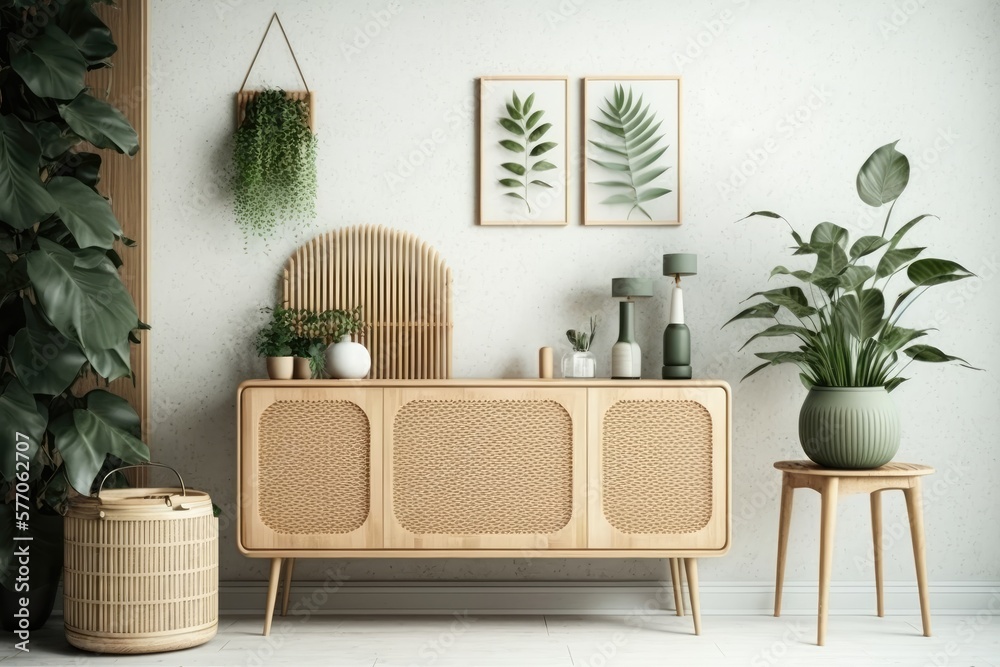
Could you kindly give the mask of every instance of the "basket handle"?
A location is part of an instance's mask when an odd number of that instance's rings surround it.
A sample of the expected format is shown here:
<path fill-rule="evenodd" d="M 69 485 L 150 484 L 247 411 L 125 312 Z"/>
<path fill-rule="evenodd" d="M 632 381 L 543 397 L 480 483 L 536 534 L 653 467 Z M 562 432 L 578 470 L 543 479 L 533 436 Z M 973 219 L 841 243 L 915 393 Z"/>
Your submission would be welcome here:
<path fill-rule="evenodd" d="M 173 472 L 177 477 L 180 483 L 182 491 L 182 495 L 186 496 L 186 489 L 183 478 L 177 470 L 167 465 L 153 462 L 146 462 L 139 464 L 129 465 L 118 467 L 112 470 L 103 477 L 99 486 L 96 496 L 99 499 L 104 484 L 108 477 L 117 472 L 128 469 L 141 468 L 151 466 L 165 468 Z"/>

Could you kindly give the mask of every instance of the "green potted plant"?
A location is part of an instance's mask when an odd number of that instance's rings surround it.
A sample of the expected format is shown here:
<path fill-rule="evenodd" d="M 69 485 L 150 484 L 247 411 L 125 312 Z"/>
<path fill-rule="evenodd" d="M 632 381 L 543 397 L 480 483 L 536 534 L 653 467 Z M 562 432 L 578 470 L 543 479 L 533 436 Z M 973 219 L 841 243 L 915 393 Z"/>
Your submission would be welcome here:
<path fill-rule="evenodd" d="M 362 315 L 362 306 L 349 310 L 335 309 L 324 312 L 321 317 L 326 341 L 331 344 L 326 348 L 325 363 L 327 372 L 331 377 L 341 379 L 362 379 L 369 373 L 371 366 L 371 355 L 363 344 L 354 340 L 355 336 L 364 330 L 365 324 Z"/>
<path fill-rule="evenodd" d="M 269 379 L 291 379 L 293 375 L 293 354 L 291 345 L 293 336 L 289 323 L 289 311 L 280 306 L 262 308 L 261 312 L 269 314 L 268 320 L 258 331 L 255 341 L 255 346 L 258 356 L 265 357 L 268 375 Z"/>
<path fill-rule="evenodd" d="M 102 389 L 85 390 L 75 382 L 85 372 L 106 380 L 131 376 L 130 349 L 143 325 L 117 270 L 123 262 L 115 249 L 116 240 L 130 246 L 108 202 L 96 191 L 102 156 L 89 151 L 89 145 L 134 155 L 139 149 L 136 133 L 120 110 L 89 92 L 83 83 L 87 70 L 105 67 L 116 48 L 109 31 L 86 0 L 61 0 L 35 12 L 20 2 L 0 4 L 0 296 L 0 435 L 0 495 L 0 581 L 2 585 L 4 626 L 9 625 L 21 597 L 29 597 L 30 626 L 42 625 L 51 608 L 62 567 L 62 515 L 70 493 L 89 494 L 100 471 L 118 463 L 138 463 L 149 459 L 148 447 L 140 440 L 140 419 L 126 400 Z M 32 538 L 30 577 L 24 582 L 13 561 L 14 537 L 26 533 Z"/>
<path fill-rule="evenodd" d="M 812 270 L 775 267 L 770 276 L 788 276 L 805 286 L 790 285 L 753 293 L 750 298 L 763 298 L 725 323 L 748 319 L 771 319 L 774 323 L 751 336 L 744 346 L 762 337 L 790 337 L 796 341 L 795 349 L 754 353 L 765 362 L 748 372 L 744 379 L 769 366 L 791 363 L 799 367 L 801 380 L 809 391 L 799 417 L 799 437 L 806 455 L 817 463 L 829 467 L 855 469 L 876 468 L 890 461 L 898 450 L 900 438 L 898 414 L 889 393 L 907 379 L 902 374 L 913 361 L 937 363 L 955 361 L 971 369 L 965 361 L 926 344 L 913 342 L 927 335 L 932 329 L 906 328 L 899 322 L 912 303 L 932 287 L 968 278 L 973 274 L 952 260 L 920 257 L 926 248 L 901 245 L 906 234 L 930 214 L 914 216 L 889 235 L 893 209 L 909 180 L 909 161 L 892 143 L 878 148 L 863 164 L 856 178 L 856 189 L 863 203 L 876 208 L 890 204 L 881 233 L 862 236 L 851 243 L 847 229 L 826 221 L 815 226 L 806 241 L 782 216 L 766 210 L 747 215 L 785 220 L 793 239 L 793 256 L 815 255 Z M 889 289 L 896 293 L 890 304 L 884 295 Z"/>
<path fill-rule="evenodd" d="M 243 120 L 235 134 L 231 182 L 236 220 L 245 235 L 270 236 L 280 224 L 292 220 L 310 220 L 316 216 L 315 201 L 317 191 L 316 168 L 316 138 L 309 127 L 309 112 L 305 101 L 290 98 L 280 89 L 269 89 L 261 92 L 247 103 Z"/>
<path fill-rule="evenodd" d="M 563 378 L 592 378 L 596 376 L 596 356 L 589 350 L 595 338 L 598 318 L 595 316 L 590 318 L 590 331 L 568 330 L 566 335 L 572 349 L 563 356 L 561 363 Z"/>

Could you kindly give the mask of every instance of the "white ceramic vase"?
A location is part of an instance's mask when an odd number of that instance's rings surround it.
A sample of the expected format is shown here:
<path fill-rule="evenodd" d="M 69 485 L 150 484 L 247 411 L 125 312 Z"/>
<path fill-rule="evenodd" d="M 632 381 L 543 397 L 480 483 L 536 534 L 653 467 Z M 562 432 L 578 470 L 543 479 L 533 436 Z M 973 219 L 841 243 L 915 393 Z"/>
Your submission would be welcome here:
<path fill-rule="evenodd" d="M 352 341 L 349 335 L 344 335 L 340 341 L 329 346 L 326 351 L 326 371 L 330 377 L 340 379 L 362 379 L 367 375 L 371 367 L 371 360 L 370 353 L 364 345 Z"/>

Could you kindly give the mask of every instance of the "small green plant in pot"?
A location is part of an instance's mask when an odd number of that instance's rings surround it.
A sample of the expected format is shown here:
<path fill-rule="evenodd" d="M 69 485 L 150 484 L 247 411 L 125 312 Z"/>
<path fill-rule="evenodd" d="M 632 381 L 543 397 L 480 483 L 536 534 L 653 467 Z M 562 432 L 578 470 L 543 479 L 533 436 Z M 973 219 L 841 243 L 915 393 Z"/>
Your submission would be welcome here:
<path fill-rule="evenodd" d="M 261 312 L 269 315 L 267 322 L 259 329 L 255 339 L 255 346 L 258 356 L 266 357 L 267 371 L 270 379 L 291 379 L 293 375 L 293 355 L 292 344 L 293 334 L 290 324 L 290 311 L 280 306 L 262 308 Z"/>
<path fill-rule="evenodd" d="M 756 292 L 747 299 L 763 298 L 728 321 L 764 318 L 775 322 L 752 336 L 745 344 L 764 337 L 790 337 L 796 341 L 796 349 L 754 353 L 765 362 L 748 372 L 744 379 L 769 366 L 791 363 L 799 367 L 801 381 L 810 390 L 799 417 L 799 439 L 808 457 L 823 466 L 852 469 L 876 468 L 892 460 L 900 441 L 899 417 L 889 393 L 907 379 L 901 375 L 913 361 L 938 363 L 955 361 L 971 369 L 965 361 L 918 341 L 932 330 L 903 327 L 899 322 L 911 304 L 932 287 L 968 278 L 974 274 L 951 260 L 921 257 L 927 248 L 903 246 L 904 237 L 914 226 L 932 215 L 924 214 L 912 218 L 889 235 L 892 212 L 909 179 L 909 161 L 891 143 L 876 150 L 860 168 L 855 186 L 864 204 L 878 208 L 891 203 L 880 234 L 861 236 L 851 244 L 847 230 L 828 221 L 817 224 L 806 241 L 782 216 L 766 210 L 749 214 L 783 220 L 790 226 L 795 256 L 815 255 L 812 271 L 775 266 L 770 276 L 789 276 L 802 284 Z M 891 304 L 886 300 L 885 292 L 891 288 L 898 291 Z"/>
<path fill-rule="evenodd" d="M 589 322 L 590 328 L 589 332 L 571 329 L 566 332 L 567 339 L 573 349 L 563 355 L 561 363 L 561 367 L 564 378 L 591 378 L 596 376 L 596 357 L 590 350 L 596 335 L 596 331 L 598 324 L 598 317 L 592 316 Z"/>
<path fill-rule="evenodd" d="M 244 234 L 268 237 L 282 224 L 288 221 L 306 221 L 316 217 L 315 201 L 317 190 L 316 161 L 317 141 L 309 126 L 309 112 L 305 101 L 290 98 L 282 90 L 270 89 L 261 92 L 247 104 L 244 119 L 235 134 L 232 170 L 232 186 L 236 219 Z"/>

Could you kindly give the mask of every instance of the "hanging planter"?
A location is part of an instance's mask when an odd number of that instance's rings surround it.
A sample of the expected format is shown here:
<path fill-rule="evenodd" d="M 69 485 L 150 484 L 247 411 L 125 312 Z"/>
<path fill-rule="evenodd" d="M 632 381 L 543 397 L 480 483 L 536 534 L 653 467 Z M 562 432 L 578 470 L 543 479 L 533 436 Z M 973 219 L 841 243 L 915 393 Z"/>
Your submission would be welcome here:
<path fill-rule="evenodd" d="M 279 18 L 274 13 L 237 95 L 236 128 L 232 168 L 232 187 L 236 220 L 246 236 L 270 237 L 283 224 L 310 220 L 316 217 L 315 201 L 317 190 L 316 161 L 316 138 L 313 132 L 314 102 Z M 269 30 L 276 21 L 281 30 L 305 87 L 305 91 L 286 91 L 279 89 L 245 91 L 244 87 Z"/>

